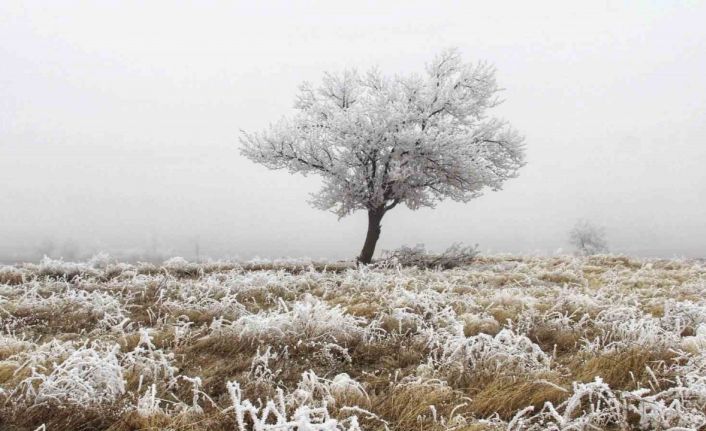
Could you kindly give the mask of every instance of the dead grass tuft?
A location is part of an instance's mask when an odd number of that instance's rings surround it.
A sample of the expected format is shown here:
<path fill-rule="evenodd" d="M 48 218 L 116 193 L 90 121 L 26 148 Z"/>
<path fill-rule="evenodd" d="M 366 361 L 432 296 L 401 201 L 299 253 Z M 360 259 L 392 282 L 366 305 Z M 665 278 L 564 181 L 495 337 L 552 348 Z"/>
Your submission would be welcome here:
<path fill-rule="evenodd" d="M 575 366 L 575 379 L 579 381 L 588 382 L 595 380 L 595 377 L 601 377 L 612 389 L 633 390 L 639 387 L 649 387 L 649 376 L 646 370 L 648 366 L 653 369 L 659 369 L 661 365 L 671 363 L 676 357 L 675 353 L 669 351 L 634 348 L 634 349 L 603 354 L 589 359 Z"/>
<path fill-rule="evenodd" d="M 473 394 L 470 409 L 477 417 L 487 417 L 497 413 L 504 419 L 509 420 L 518 411 L 528 406 L 533 406 L 538 410 L 548 401 L 556 405 L 568 398 L 569 390 L 563 390 L 562 385 L 553 381 L 554 376 L 538 376 L 529 379 L 525 376 L 513 378 L 509 377 L 500 377 L 493 380 Z"/>

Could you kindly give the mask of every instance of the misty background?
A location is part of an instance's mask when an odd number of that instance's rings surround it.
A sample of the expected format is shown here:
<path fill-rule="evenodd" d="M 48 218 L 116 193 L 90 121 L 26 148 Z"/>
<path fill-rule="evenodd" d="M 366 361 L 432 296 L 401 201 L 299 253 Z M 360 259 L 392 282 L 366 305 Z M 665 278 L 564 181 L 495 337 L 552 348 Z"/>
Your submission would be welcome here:
<path fill-rule="evenodd" d="M 505 103 L 492 114 L 508 119 L 526 138 L 527 164 L 503 189 L 465 204 L 444 202 L 435 209 L 396 208 L 384 219 L 378 251 L 424 242 L 430 250 L 442 250 L 453 242 L 478 243 L 482 252 L 555 253 L 560 247 L 568 252 L 568 231 L 580 217 L 605 227 L 611 251 L 642 256 L 706 257 L 706 2 L 496 2 L 476 5 L 469 2 L 130 2 L 4 2 L 0 3 L 0 261 L 36 259 L 43 254 L 71 259 L 102 250 L 118 256 L 168 255 L 252 258 L 292 256 L 353 258 L 363 244 L 367 220 L 363 212 L 340 220 L 334 215 L 308 206 L 309 194 L 318 190 L 319 178 L 295 176 L 255 165 L 239 155 L 239 130 L 257 131 L 293 111 L 293 98 L 301 81 L 318 82 L 324 72 L 353 66 L 363 70 L 376 65 L 386 74 L 418 72 L 443 48 L 458 47 L 466 60 L 486 60 L 496 65 Z"/>

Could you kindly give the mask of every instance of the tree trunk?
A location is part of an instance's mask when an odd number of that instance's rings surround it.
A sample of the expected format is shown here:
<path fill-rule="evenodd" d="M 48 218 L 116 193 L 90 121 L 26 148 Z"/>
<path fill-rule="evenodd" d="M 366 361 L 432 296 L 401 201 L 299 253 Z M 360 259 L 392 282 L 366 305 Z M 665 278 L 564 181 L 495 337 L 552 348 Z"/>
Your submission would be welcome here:
<path fill-rule="evenodd" d="M 371 263 L 375 248 L 380 235 L 381 229 L 380 223 L 386 210 L 382 209 L 368 210 L 368 228 L 365 242 L 360 255 L 357 260 L 359 264 L 367 264 Z"/>

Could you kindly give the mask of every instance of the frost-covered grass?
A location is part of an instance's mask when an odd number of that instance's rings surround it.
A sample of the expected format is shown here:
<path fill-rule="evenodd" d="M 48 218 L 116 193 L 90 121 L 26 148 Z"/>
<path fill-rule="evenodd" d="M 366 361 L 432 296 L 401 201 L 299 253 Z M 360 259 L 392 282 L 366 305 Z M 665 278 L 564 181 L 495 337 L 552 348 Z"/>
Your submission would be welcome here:
<path fill-rule="evenodd" d="M 468 265 L 442 271 L 393 266 L 357 269 L 348 264 L 302 261 L 193 263 L 175 257 L 162 265 L 118 263 L 99 255 L 86 263 L 70 263 L 47 259 L 39 263 L 0 268 L 0 429 L 22 430 L 110 429 L 237 430 L 582 430 L 606 429 L 680 430 L 706 427 L 706 265 L 703 261 L 634 259 L 620 256 L 550 257 L 478 256 Z"/>

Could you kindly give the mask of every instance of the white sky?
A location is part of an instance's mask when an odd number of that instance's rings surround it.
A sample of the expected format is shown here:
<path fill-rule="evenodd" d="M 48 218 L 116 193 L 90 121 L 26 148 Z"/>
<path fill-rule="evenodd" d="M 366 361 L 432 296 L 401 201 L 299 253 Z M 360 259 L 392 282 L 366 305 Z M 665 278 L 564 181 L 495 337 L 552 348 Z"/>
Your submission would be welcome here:
<path fill-rule="evenodd" d="M 316 177 L 302 178 L 256 166 L 238 154 L 239 130 L 256 131 L 292 111 L 293 98 L 301 80 L 318 81 L 323 72 L 353 66 L 363 69 L 376 65 L 391 74 L 419 71 L 440 49 L 457 46 L 468 60 L 483 59 L 496 65 L 506 101 L 496 112 L 526 135 L 528 165 L 501 192 L 490 193 L 468 204 L 445 203 L 432 210 L 395 209 L 384 218 L 380 250 L 422 242 L 435 251 L 459 240 L 493 252 L 550 253 L 566 245 L 567 230 L 581 217 L 605 226 L 613 251 L 650 256 L 706 256 L 706 2 L 653 1 L 533 2 L 174 2 L 15 2 L 0 2 L 0 259 L 31 252 L 50 238 L 57 246 L 70 241 L 87 250 L 147 249 L 154 243 L 173 254 L 190 255 L 197 240 L 203 254 L 215 256 L 301 256 L 343 258 L 356 256 L 363 242 L 366 218 L 362 212 L 343 219 L 309 207 L 306 200 L 319 187 Z"/>

